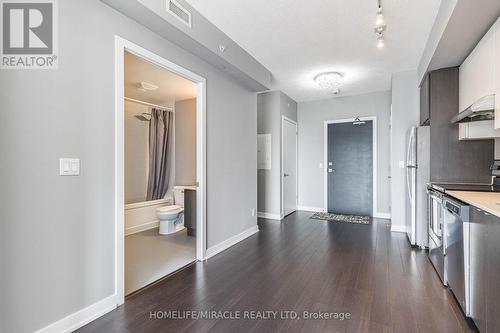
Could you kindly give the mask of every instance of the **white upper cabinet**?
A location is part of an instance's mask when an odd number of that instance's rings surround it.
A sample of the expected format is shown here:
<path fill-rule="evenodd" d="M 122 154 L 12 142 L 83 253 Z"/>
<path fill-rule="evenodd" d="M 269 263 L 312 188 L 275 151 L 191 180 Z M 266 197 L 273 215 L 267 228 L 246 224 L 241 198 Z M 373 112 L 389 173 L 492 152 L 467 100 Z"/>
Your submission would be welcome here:
<path fill-rule="evenodd" d="M 467 58 L 460 67 L 459 84 L 459 112 L 464 110 L 481 98 L 485 96 L 497 93 L 497 96 L 500 95 L 500 79 L 496 71 L 500 72 L 500 38 L 499 19 L 486 34 Z M 496 99 L 498 103 L 498 97 Z"/>

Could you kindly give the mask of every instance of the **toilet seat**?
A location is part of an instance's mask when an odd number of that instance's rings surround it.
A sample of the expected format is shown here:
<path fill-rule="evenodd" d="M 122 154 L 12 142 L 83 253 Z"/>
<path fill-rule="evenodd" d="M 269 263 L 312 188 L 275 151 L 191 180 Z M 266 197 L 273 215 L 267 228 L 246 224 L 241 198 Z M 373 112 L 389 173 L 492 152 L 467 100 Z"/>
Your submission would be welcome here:
<path fill-rule="evenodd" d="M 172 205 L 170 206 L 169 206 L 157 208 L 157 216 L 161 219 L 168 219 L 181 213 L 183 213 L 184 209 L 183 207 L 176 205 Z"/>

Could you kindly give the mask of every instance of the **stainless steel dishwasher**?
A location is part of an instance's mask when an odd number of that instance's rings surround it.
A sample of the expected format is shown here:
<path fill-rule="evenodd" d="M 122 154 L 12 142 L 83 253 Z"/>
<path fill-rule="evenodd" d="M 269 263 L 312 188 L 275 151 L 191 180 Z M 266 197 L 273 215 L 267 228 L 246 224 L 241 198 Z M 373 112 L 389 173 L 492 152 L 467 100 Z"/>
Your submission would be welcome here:
<path fill-rule="evenodd" d="M 446 196 L 444 202 L 444 214 L 446 238 L 446 275 L 448 284 L 459 303 L 466 316 L 470 316 L 469 305 L 469 281 L 470 275 L 469 244 L 469 237 L 470 233 L 469 226 L 470 210 L 469 205 L 463 203 Z"/>
<path fill-rule="evenodd" d="M 447 285 L 447 282 L 445 272 L 445 238 L 443 238 L 444 216 L 443 193 L 430 187 L 429 187 L 427 192 L 428 194 L 428 214 L 429 212 L 428 221 L 429 247 L 428 256 L 435 269 L 444 285 Z"/>

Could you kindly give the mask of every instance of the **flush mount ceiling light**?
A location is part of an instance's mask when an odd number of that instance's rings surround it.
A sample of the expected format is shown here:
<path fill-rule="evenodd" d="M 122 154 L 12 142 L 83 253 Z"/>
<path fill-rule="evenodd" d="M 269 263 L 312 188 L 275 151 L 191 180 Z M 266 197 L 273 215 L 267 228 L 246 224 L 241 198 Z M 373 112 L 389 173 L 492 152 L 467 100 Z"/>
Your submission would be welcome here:
<path fill-rule="evenodd" d="M 376 18 L 374 31 L 377 36 L 377 47 L 382 49 L 385 45 L 384 40 L 384 34 L 387 28 L 384 18 L 381 0 L 378 0 L 378 6 Z"/>
<path fill-rule="evenodd" d="M 140 82 L 139 86 L 139 90 L 144 91 L 154 91 L 159 89 L 159 86 L 153 84 L 148 82 L 142 81 L 144 82 Z"/>
<path fill-rule="evenodd" d="M 325 72 L 319 74 L 314 77 L 314 80 L 319 87 L 326 89 L 331 89 L 336 87 L 339 86 L 343 77 L 343 74 L 338 72 Z"/>

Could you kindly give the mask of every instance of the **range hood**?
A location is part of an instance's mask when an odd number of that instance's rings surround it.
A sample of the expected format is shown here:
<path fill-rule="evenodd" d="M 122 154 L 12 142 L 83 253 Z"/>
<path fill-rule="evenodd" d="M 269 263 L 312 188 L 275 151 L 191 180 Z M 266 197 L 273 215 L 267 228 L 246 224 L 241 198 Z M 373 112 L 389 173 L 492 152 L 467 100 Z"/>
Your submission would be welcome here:
<path fill-rule="evenodd" d="M 486 120 L 490 120 L 494 119 L 495 99 L 495 95 L 493 94 L 484 97 L 475 102 L 469 107 L 455 116 L 451 120 L 452 124 L 461 123 L 475 121 Z"/>

